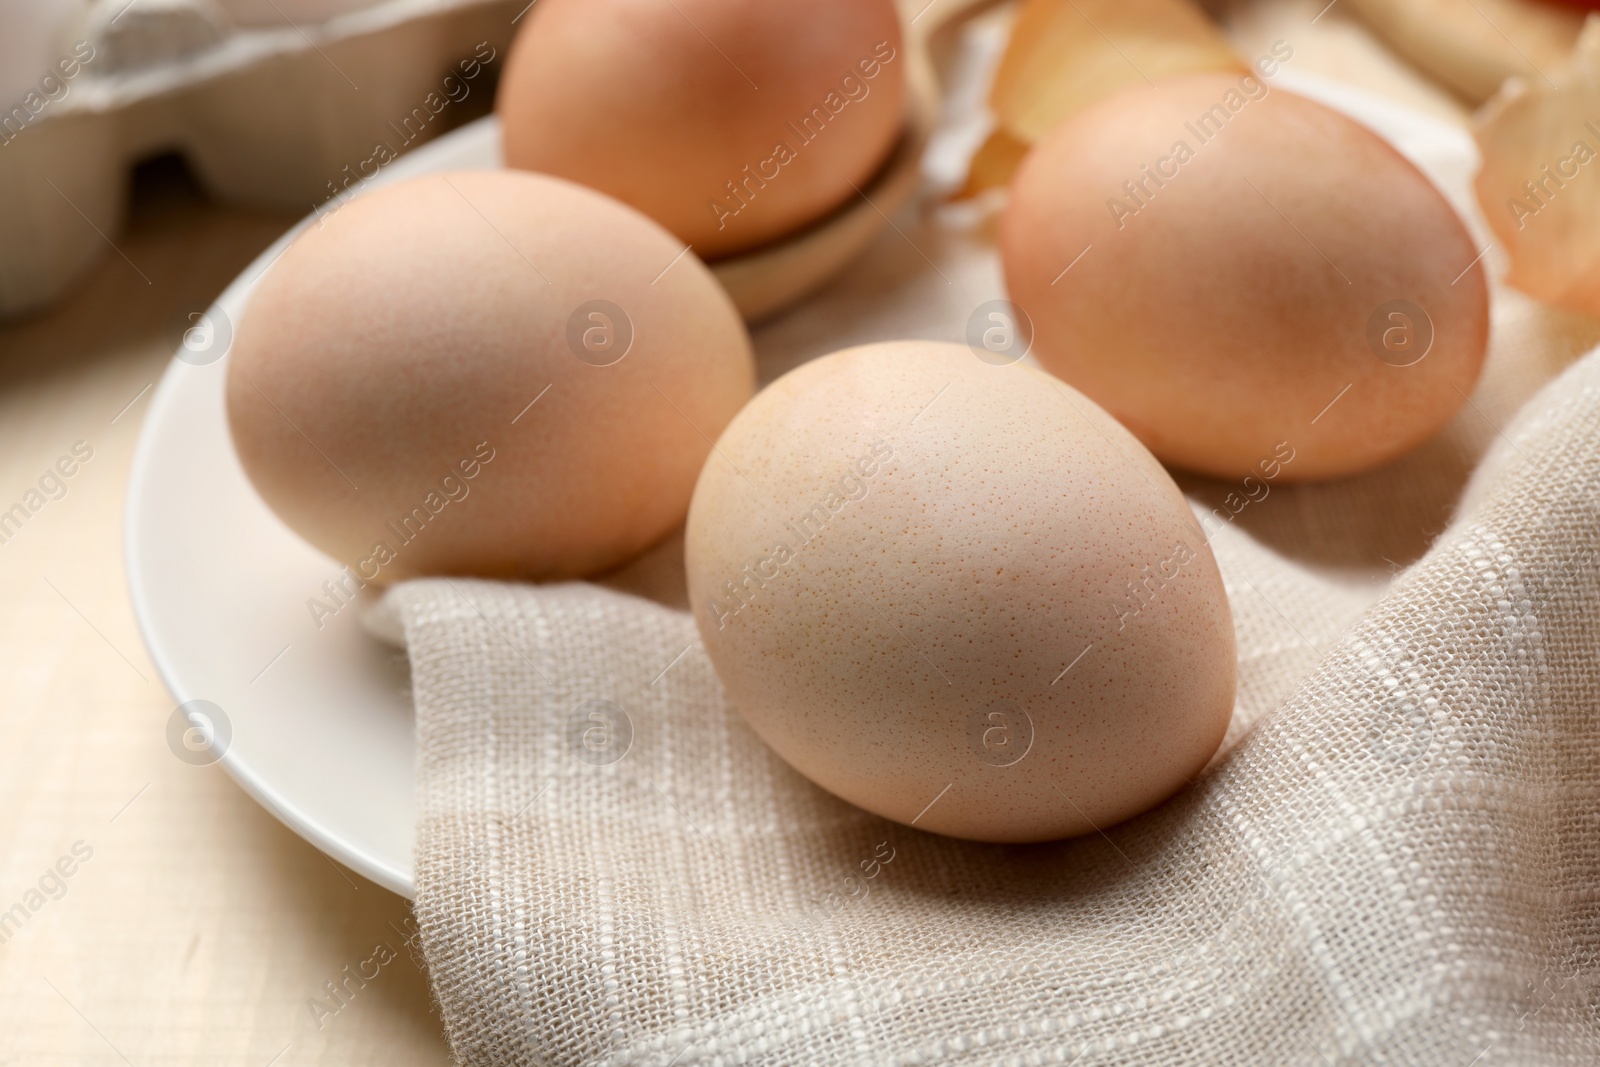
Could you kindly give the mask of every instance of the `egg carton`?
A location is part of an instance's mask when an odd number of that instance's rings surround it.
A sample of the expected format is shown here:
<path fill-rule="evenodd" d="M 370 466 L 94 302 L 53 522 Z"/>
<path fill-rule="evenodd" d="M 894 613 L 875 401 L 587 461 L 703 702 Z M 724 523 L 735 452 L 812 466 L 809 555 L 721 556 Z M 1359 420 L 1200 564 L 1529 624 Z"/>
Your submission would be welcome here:
<path fill-rule="evenodd" d="M 309 212 L 335 194 L 360 184 L 402 153 L 484 109 L 527 0 L 157 0 L 97 0 L 78 16 L 71 41 L 20 97 L 0 110 L 0 317 L 36 310 L 64 293 L 104 256 L 113 255 L 126 212 L 127 171 L 139 159 L 168 152 L 180 152 L 208 192 L 223 202 Z M 335 13 L 319 22 L 303 21 L 310 10 Z"/>

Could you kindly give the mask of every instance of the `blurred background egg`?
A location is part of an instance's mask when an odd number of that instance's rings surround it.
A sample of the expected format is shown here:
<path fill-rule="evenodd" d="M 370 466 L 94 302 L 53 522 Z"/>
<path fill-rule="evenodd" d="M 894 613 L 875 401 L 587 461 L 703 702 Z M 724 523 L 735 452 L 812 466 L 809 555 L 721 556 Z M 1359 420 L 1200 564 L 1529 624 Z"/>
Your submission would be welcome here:
<path fill-rule="evenodd" d="M 891 0 L 673 0 L 542 0 L 529 14 L 507 58 L 497 100 L 508 166 L 555 174 L 601 190 L 656 219 L 706 259 L 768 243 L 821 218 L 856 195 L 890 154 L 905 119 L 905 65 L 898 15 Z"/>
<path fill-rule="evenodd" d="M 1041 141 L 1019 170 L 1000 228 L 1003 265 L 1011 297 L 1033 319 L 1035 355 L 1044 366 L 1102 404 L 1165 462 L 1228 479 L 1252 474 L 1289 448 L 1296 458 L 1281 467 L 1285 480 L 1325 479 L 1375 466 L 1430 438 L 1467 401 L 1482 365 L 1488 332 L 1488 296 L 1479 253 L 1458 216 L 1426 177 L 1375 133 L 1324 106 L 1275 88 L 1252 75 L 1202 74 L 1120 92 L 1073 115 Z"/>
<path fill-rule="evenodd" d="M 546 579 L 594 573 L 621 563 L 680 525 L 709 443 L 754 391 L 754 367 L 747 334 L 730 301 L 698 259 L 647 218 L 593 191 L 546 176 L 501 171 L 449 173 L 406 181 L 357 198 L 306 229 L 262 280 L 238 328 L 228 365 L 227 404 L 233 439 L 246 472 L 267 503 L 297 532 L 371 582 L 442 573 Z"/>
<path fill-rule="evenodd" d="M 904 340 L 844 350 L 803 365 L 765 389 L 729 424 L 696 487 L 685 538 L 690 601 L 702 639 L 734 706 L 777 753 L 816 784 L 874 813 L 927 830 L 978 840 L 1020 842 L 1066 837 L 1119 821 L 1160 802 L 1200 771 L 1223 738 L 1234 702 L 1235 653 L 1230 611 L 1215 560 L 1181 494 L 1158 462 L 1091 399 L 1025 364 L 996 366 L 955 345 Z"/>

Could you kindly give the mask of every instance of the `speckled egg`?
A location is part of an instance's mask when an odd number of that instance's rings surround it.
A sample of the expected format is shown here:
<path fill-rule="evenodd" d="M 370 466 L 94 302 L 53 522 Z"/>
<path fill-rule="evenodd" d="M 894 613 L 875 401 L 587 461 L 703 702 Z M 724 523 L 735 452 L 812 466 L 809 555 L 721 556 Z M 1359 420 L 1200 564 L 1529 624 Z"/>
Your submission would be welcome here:
<path fill-rule="evenodd" d="M 1017 175 L 1001 226 L 1002 257 L 1010 296 L 1032 316 L 1034 353 L 1043 366 L 1099 401 L 1166 463 L 1229 480 L 1260 476 L 1270 463 L 1285 482 L 1343 477 L 1385 463 L 1432 437 L 1468 402 L 1485 358 L 1490 309 L 1480 250 L 1451 206 L 1424 174 L 1375 133 L 1344 115 L 1250 75 L 1202 74 L 1124 90 L 1071 116 L 1036 145 Z"/>
<path fill-rule="evenodd" d="M 707 259 L 743 252 L 802 230 L 858 196 L 890 154 L 906 122 L 906 67 L 899 16 L 892 0 L 540 0 L 529 12 L 507 57 L 497 99 L 507 166 L 554 174 L 596 188 L 646 213 Z"/>
<path fill-rule="evenodd" d="M 991 842 L 1029 842 L 1075 835 L 1125 819 L 1162 801 L 1196 775 L 1218 747 L 1230 718 L 1235 685 L 1234 634 L 1221 576 L 1198 524 L 1163 467 L 1137 440 L 1089 398 L 1025 364 L 998 365 L 959 345 L 895 341 L 847 349 L 801 366 L 760 393 L 728 426 L 697 482 L 685 535 L 689 592 L 699 632 L 733 704 L 775 752 L 818 785 L 876 814 L 926 830 Z"/>
<path fill-rule="evenodd" d="M 303 538 L 346 565 L 357 580 L 382 584 L 422 575 L 459 574 L 544 580 L 596 574 L 623 563 L 680 527 L 710 440 L 749 398 L 756 382 L 749 338 L 731 301 L 703 264 L 648 218 L 589 189 L 543 175 L 504 171 L 459 171 L 414 178 L 360 195 L 309 225 L 262 278 L 238 327 L 227 367 L 226 398 L 230 430 L 241 464 L 264 501 Z"/>

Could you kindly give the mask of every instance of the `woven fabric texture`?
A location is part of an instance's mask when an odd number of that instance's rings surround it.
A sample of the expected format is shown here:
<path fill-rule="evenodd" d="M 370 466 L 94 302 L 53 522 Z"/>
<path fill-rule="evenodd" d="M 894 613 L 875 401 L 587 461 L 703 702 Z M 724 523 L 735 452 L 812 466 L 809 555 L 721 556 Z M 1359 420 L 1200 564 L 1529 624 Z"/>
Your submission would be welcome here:
<path fill-rule="evenodd" d="M 876 819 L 816 789 L 772 756 L 724 702 L 687 613 L 584 583 L 541 588 L 430 579 L 397 589 L 413 663 L 421 755 L 416 894 L 426 956 L 454 1050 L 466 1064 L 1403 1063 L 1591 1064 L 1600 1060 L 1600 902 L 1600 352 L 1552 384 L 1509 429 L 1468 509 L 1374 606 L 1304 572 L 1229 526 L 1213 538 L 1234 602 L 1262 601 L 1239 612 L 1243 736 L 1197 785 L 1152 813 L 1100 835 L 1039 847 L 962 844 Z M 1355 617 L 1317 667 L 1297 681 L 1308 647 Z"/>

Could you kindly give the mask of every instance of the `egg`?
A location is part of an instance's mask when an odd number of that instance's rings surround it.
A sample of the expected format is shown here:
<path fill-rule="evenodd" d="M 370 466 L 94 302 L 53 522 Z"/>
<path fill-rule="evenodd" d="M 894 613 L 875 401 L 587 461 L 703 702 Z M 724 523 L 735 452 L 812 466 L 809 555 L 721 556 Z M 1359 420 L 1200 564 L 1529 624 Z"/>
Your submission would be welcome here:
<path fill-rule="evenodd" d="M 512 45 L 496 100 L 508 166 L 555 174 L 601 190 L 656 219 L 706 259 L 753 248 L 803 228 L 855 197 L 890 154 L 906 118 L 905 57 L 896 9 L 890 0 L 539 0 Z"/>
<path fill-rule="evenodd" d="M 551 177 L 502 171 L 439 173 L 376 190 L 324 215 L 300 235 L 261 280 L 238 326 L 227 364 L 226 411 L 239 459 L 262 498 L 289 526 L 369 583 L 429 574 L 464 574 L 549 579 L 597 573 L 625 561 L 679 527 L 710 443 L 754 391 L 754 362 L 744 324 L 706 267 L 650 219 L 591 190 Z"/>
<path fill-rule="evenodd" d="M 1042 365 L 1102 404 L 1164 462 L 1229 480 L 1259 473 L 1284 453 L 1296 457 L 1280 468 L 1284 481 L 1337 477 L 1382 464 L 1434 435 L 1466 401 L 1480 372 L 1487 342 L 1489 300 L 1479 250 L 1449 204 L 1422 173 L 1377 135 L 1343 115 L 1251 76 L 1204 74 L 1127 90 L 1076 113 L 1044 138 L 1019 169 L 1001 224 L 1002 261 L 1010 296 L 1032 322 L 1033 353 Z"/>
<path fill-rule="evenodd" d="M 728 426 L 697 483 L 686 529 L 686 566 L 691 606 L 702 641 L 733 705 L 779 756 L 815 783 L 864 809 L 919 829 L 984 841 L 1028 843 L 1100 829 L 1159 803 L 1199 772 L 1217 748 L 1230 720 L 1235 684 L 1234 634 L 1221 576 L 1199 526 L 1163 466 L 1092 400 L 1026 364 L 986 362 L 964 346 L 903 340 L 848 349 L 800 366 L 762 391 Z"/>

